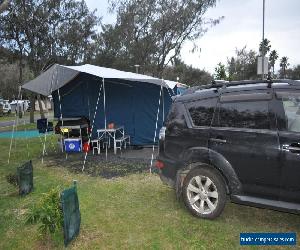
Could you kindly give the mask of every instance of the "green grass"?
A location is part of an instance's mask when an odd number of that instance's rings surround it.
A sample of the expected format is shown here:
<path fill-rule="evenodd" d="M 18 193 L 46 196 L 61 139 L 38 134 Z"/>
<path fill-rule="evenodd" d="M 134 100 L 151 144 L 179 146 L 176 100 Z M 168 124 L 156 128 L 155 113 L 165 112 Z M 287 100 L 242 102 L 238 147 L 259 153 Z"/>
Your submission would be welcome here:
<path fill-rule="evenodd" d="M 28 123 L 24 124 L 24 119 L 26 118 L 28 122 L 29 120 L 30 113 L 28 112 L 26 112 L 21 121 L 15 114 L 11 114 L 0 117 L 0 122 L 11 121 L 17 121 L 15 122 L 19 124 L 14 128 L 18 130 L 31 129 L 36 129 L 36 122 L 34 123 Z M 6 126 L 4 127 L 0 127 L 0 132 L 3 131 L 11 131 L 13 128 L 13 126 Z M 51 117 L 49 119 L 49 121 L 53 121 L 53 112 L 45 112 L 45 116 L 47 117 Z M 35 112 L 35 118 L 40 118 L 40 113 L 36 111 Z"/>
<path fill-rule="evenodd" d="M 10 164 L 7 164 L 8 149 L 10 141 L 1 139 L 0 143 L 0 249 L 63 249 L 62 236 L 44 237 L 38 233 L 37 226 L 25 225 L 25 218 L 28 207 L 39 199 L 42 193 L 57 185 L 66 186 L 71 185 L 73 179 L 78 180 L 78 191 L 82 221 L 80 235 L 70 245 L 71 249 L 183 249 L 250 249 L 247 247 L 239 247 L 239 232 L 296 232 L 300 236 L 300 216 L 263 209 L 254 208 L 227 203 L 226 207 L 221 217 L 213 221 L 197 219 L 188 213 L 183 204 L 177 201 L 173 190 L 163 185 L 156 174 L 134 174 L 127 176 L 108 180 L 100 177 L 91 177 L 83 173 L 78 174 L 70 172 L 62 166 L 47 167 L 41 163 L 41 142 L 37 137 L 29 141 L 30 154 L 29 158 L 26 149 L 26 140 L 19 140 L 14 144 Z M 20 164 L 32 157 L 34 166 L 34 192 L 22 198 L 17 195 L 17 190 L 5 181 L 5 175 L 12 172 Z M 54 135 L 51 140 L 54 144 L 56 139 Z M 49 142 L 49 149 L 53 148 Z M 274 247 L 266 248 L 264 249 L 274 249 Z"/>
<path fill-rule="evenodd" d="M 16 116 L 14 112 L 13 112 L 9 114 L 4 114 L 1 116 L 0 117 L 0 122 L 9 121 L 15 120 L 16 118 Z M 26 118 L 24 117 L 29 118 L 30 116 L 30 112 L 28 111 L 29 112 L 25 112 L 25 114 L 21 117 Z M 39 117 L 40 116 L 40 112 L 39 111 L 35 111 L 34 113 L 35 117 Z M 48 112 L 45 112 L 45 115 L 48 115 Z M 53 112 L 49 112 L 50 116 L 52 113 Z"/>
<path fill-rule="evenodd" d="M 15 120 L 16 118 L 16 114 L 13 112 L 9 114 L 3 114 L 3 116 L 0 116 L 0 122 L 9 121 Z M 21 117 L 25 118 L 26 116 L 26 118 L 30 116 L 30 112 L 25 112 L 25 114 Z M 40 114 L 36 112 L 35 111 L 35 116 Z"/>
<path fill-rule="evenodd" d="M 11 114 L 4 114 L 1 116 L 0 117 L 0 122 L 14 120 L 15 118 L 15 114 L 13 113 L 9 113 Z"/>
<path fill-rule="evenodd" d="M 16 126 L 15 127 L 15 131 L 28 130 L 36 129 L 36 125 L 37 127 L 36 123 L 30 123 L 26 124 L 20 124 Z M 13 130 L 13 126 L 7 126 L 5 127 L 0 127 L 0 132 L 5 131 L 11 131 Z"/>

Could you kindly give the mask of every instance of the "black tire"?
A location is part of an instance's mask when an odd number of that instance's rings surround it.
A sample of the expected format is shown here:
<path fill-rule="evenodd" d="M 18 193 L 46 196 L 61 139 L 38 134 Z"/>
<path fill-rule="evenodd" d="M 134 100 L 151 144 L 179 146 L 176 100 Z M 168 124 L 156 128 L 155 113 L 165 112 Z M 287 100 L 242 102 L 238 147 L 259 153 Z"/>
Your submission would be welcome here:
<path fill-rule="evenodd" d="M 212 168 L 208 167 L 204 167 L 202 168 L 196 168 L 191 170 L 187 175 L 184 181 L 182 190 L 183 200 L 185 205 L 190 212 L 195 216 L 202 218 L 209 219 L 213 219 L 219 216 L 222 212 L 225 206 L 227 197 L 226 196 L 226 186 L 223 178 L 218 171 Z"/>

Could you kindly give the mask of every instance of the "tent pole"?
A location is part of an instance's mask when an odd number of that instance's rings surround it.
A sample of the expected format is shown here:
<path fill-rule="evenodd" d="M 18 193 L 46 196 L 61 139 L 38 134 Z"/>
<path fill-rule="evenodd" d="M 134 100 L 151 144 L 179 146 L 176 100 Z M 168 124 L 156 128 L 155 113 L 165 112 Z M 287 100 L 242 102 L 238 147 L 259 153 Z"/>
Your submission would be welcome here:
<path fill-rule="evenodd" d="M 46 132 L 44 134 L 43 150 L 42 153 L 42 165 L 44 162 L 44 156 L 46 152 L 46 142 L 47 138 L 48 122 L 49 112 L 47 108 L 47 104 L 46 102 L 46 107 L 48 114 L 47 121 L 47 125 Z M 53 85 L 54 77 L 56 71 L 54 71 L 51 78 L 50 93 L 52 94 Z"/>
<path fill-rule="evenodd" d="M 88 104 L 89 120 L 90 121 L 91 121 L 91 117 L 90 108 L 90 104 L 89 93 L 87 97 L 89 98 L 87 98 Z M 86 83 L 86 89 L 88 89 L 88 83 Z"/>
<path fill-rule="evenodd" d="M 107 124 L 106 111 L 106 96 L 105 85 L 105 81 L 103 76 L 102 80 L 103 86 L 103 95 L 104 111 L 104 123 L 105 129 L 107 128 Z M 106 161 L 107 159 L 107 154 L 108 156 L 107 147 L 107 142 L 106 145 Z"/>
<path fill-rule="evenodd" d="M 159 117 L 160 105 L 161 101 L 161 97 L 163 89 L 163 80 L 162 78 L 162 82 L 161 86 L 159 99 L 157 113 L 156 119 L 155 130 L 153 141 L 153 144 L 152 153 L 150 167 L 150 173 L 152 173 L 152 168 L 154 156 L 155 142 L 156 137 L 157 133 L 158 121 Z"/>
<path fill-rule="evenodd" d="M 9 150 L 8 161 L 8 165 L 10 162 L 10 160 L 12 147 L 14 136 L 15 131 L 17 124 L 18 126 L 17 121 L 17 112 L 15 112 L 15 117 L 13 125 L 11 137 Z M 21 87 L 19 87 L 18 94 L 18 100 L 19 100 L 21 93 Z M 18 107 L 18 103 L 17 101 L 16 108 L 17 109 Z"/>
<path fill-rule="evenodd" d="M 59 90 L 60 88 L 57 89 L 58 93 L 59 102 L 60 116 L 61 124 L 62 128 L 64 126 L 63 121 L 62 110 L 61 99 L 60 90 Z M 62 153 L 64 151 L 63 140 L 63 136 L 60 130 L 61 146 Z M 58 83 L 58 70 L 57 68 L 56 83 L 56 87 Z M 66 159 L 67 157 L 67 152 L 66 154 Z"/>
<path fill-rule="evenodd" d="M 164 96 L 164 87 L 162 90 L 162 101 L 163 111 L 162 109 L 163 113 L 163 118 L 162 116 L 163 119 L 163 123 L 165 119 L 165 109 Z"/>
<path fill-rule="evenodd" d="M 107 127 L 106 112 L 106 97 L 105 86 L 105 82 L 104 78 L 102 78 L 103 86 L 104 98 L 103 96 L 104 100 L 104 115 L 105 129 Z"/>
<path fill-rule="evenodd" d="M 96 103 L 95 111 L 93 117 L 92 123 L 91 126 L 91 130 L 88 136 L 88 144 L 90 144 L 91 140 L 91 138 L 94 127 L 95 120 L 98 108 L 100 98 L 102 87 L 102 86 L 99 82 L 99 91 Z M 88 152 L 86 151 L 85 153 L 84 160 L 82 168 L 82 172 L 84 171 L 87 157 Z"/>

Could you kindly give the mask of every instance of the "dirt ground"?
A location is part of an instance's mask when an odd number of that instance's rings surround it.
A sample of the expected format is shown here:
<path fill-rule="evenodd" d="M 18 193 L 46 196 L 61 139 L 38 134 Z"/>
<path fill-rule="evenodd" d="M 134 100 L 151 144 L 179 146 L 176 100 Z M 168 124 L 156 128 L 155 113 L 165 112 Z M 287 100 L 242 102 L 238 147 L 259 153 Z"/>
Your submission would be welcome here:
<path fill-rule="evenodd" d="M 107 153 L 107 158 L 105 150 L 102 150 L 99 155 L 90 153 L 88 153 L 85 164 L 84 163 L 85 153 L 76 153 L 68 154 L 66 158 L 66 153 L 52 153 L 45 157 L 44 161 L 47 167 L 56 166 L 61 166 L 67 168 L 71 171 L 76 173 L 81 172 L 84 165 L 84 173 L 85 173 L 91 176 L 101 176 L 104 178 L 110 179 L 115 177 L 119 177 L 134 173 L 140 173 L 150 171 L 150 169 L 152 154 L 155 161 L 157 154 L 157 148 L 154 149 L 154 154 L 152 148 L 143 148 L 135 149 L 131 148 L 129 149 L 123 150 L 114 155 L 112 150 L 109 149 Z M 152 167 L 152 172 L 156 172 L 155 167 Z"/>

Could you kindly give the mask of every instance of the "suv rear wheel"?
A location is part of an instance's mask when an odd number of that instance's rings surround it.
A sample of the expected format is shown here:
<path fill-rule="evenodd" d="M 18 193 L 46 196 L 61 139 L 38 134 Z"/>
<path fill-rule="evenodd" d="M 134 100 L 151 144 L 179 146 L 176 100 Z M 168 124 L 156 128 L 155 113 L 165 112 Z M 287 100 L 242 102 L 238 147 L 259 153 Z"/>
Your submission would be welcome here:
<path fill-rule="evenodd" d="M 183 184 L 183 199 L 186 206 L 191 213 L 196 216 L 202 218 L 213 219 L 219 216 L 223 210 L 226 202 L 226 187 L 224 181 L 222 177 L 216 170 L 207 168 L 197 168 L 190 171 L 186 177 Z"/>

